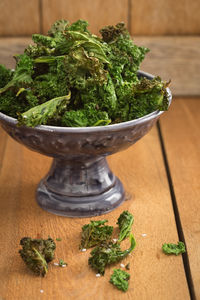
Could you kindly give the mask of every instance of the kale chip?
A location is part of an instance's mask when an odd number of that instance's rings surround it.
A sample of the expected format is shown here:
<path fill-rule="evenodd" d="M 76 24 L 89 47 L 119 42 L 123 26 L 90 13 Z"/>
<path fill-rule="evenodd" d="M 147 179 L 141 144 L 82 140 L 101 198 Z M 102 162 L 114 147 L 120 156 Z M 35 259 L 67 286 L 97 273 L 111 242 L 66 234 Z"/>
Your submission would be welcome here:
<path fill-rule="evenodd" d="M 110 278 L 110 283 L 111 283 L 115 286 L 120 290 L 124 291 L 125 293 L 128 289 L 129 284 L 128 280 L 130 279 L 130 274 L 125 271 L 124 271 L 120 269 L 114 269 L 114 271 Z"/>
<path fill-rule="evenodd" d="M 170 255 L 173 254 L 177 256 L 178 255 L 186 252 L 185 246 L 184 243 L 179 241 L 178 244 L 168 243 L 169 244 L 165 243 L 162 245 L 162 249 L 163 251 L 166 255 Z"/>
<path fill-rule="evenodd" d="M 22 247 L 19 251 L 21 257 L 29 269 L 31 270 L 37 275 L 45 276 L 47 274 L 48 270 L 48 262 L 52 261 L 54 258 L 54 251 L 56 247 L 55 243 L 52 238 L 49 237 L 47 240 L 41 239 L 34 239 L 27 237 L 25 237 L 21 239 L 20 244 Z"/>
<path fill-rule="evenodd" d="M 168 110 L 168 99 L 166 89 L 169 83 L 164 82 L 158 77 L 151 80 L 146 78 L 139 78 L 137 74 L 141 63 L 149 49 L 135 45 L 124 24 L 119 22 L 116 26 L 106 26 L 100 30 L 101 37 L 97 37 L 88 30 L 88 22 L 84 20 L 79 20 L 71 24 L 66 20 L 58 20 L 52 26 L 46 35 L 38 34 L 33 34 L 32 38 L 34 45 L 27 46 L 23 54 L 15 56 L 16 66 L 14 71 L 9 70 L 0 64 L 0 111 L 19 120 L 18 125 L 24 125 L 32 127 L 43 124 L 70 127 L 102 126 L 136 119 L 155 111 Z M 67 102 L 60 101 L 61 97 L 68 100 Z"/>
<path fill-rule="evenodd" d="M 104 224 L 108 221 L 106 220 L 102 220 L 98 221 L 90 221 L 90 224 L 87 224 L 82 227 L 82 233 L 80 249 L 93 247 L 109 240 L 110 240 L 111 236 L 113 232 L 113 227 Z"/>

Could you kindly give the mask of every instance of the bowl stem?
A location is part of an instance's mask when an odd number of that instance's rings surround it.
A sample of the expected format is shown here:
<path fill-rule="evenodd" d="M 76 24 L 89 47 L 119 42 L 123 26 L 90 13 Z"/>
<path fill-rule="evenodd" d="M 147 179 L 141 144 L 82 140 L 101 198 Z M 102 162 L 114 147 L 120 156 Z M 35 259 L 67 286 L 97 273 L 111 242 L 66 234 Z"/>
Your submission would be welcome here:
<path fill-rule="evenodd" d="M 47 175 L 41 181 L 37 190 L 37 202 L 42 208 L 55 214 L 70 217 L 88 217 L 100 215 L 111 211 L 122 203 L 124 199 L 124 190 L 121 181 L 113 174 L 108 165 L 106 157 L 97 157 L 88 158 L 82 157 L 74 159 L 63 159 L 55 158 Z"/>

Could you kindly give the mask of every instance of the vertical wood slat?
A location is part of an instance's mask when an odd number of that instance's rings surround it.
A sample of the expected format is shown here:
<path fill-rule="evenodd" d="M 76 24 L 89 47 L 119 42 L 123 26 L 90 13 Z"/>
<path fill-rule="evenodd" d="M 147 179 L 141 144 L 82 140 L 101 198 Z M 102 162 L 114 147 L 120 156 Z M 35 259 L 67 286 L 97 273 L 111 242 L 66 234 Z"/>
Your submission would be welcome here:
<path fill-rule="evenodd" d="M 44 33 L 46 33 L 52 24 L 54 22 L 59 19 L 66 19 L 71 22 L 75 21 L 79 19 L 84 19 L 88 21 L 90 25 L 89 28 L 93 33 L 97 34 L 100 28 L 106 25 L 112 25 L 117 23 L 123 20 L 127 25 L 128 21 L 128 0 L 94 0 L 96 1 L 86 0 L 82 1 L 78 0 L 58 0 L 43 0 L 43 25 Z"/>
<path fill-rule="evenodd" d="M 200 120 L 199 116 L 200 108 L 200 98 L 192 99 L 175 99 L 174 104 L 173 101 L 169 112 L 161 118 L 161 128 L 169 166 L 178 209 L 184 235 L 187 247 L 187 252 L 189 259 L 190 267 L 196 295 L 196 299 L 200 299 L 200 234 L 200 162 Z"/>
<path fill-rule="evenodd" d="M 131 35 L 171 35 L 200 34 L 200 19 L 199 15 L 200 9 L 200 0 L 195 1 L 187 0 L 178 1 L 170 0 L 140 0 L 139 3 L 135 0 L 131 0 Z"/>
<path fill-rule="evenodd" d="M 39 4 L 39 0 L 0 0 L 0 36 L 25 36 L 30 35 L 33 33 L 39 33 L 40 29 L 40 21 Z"/>

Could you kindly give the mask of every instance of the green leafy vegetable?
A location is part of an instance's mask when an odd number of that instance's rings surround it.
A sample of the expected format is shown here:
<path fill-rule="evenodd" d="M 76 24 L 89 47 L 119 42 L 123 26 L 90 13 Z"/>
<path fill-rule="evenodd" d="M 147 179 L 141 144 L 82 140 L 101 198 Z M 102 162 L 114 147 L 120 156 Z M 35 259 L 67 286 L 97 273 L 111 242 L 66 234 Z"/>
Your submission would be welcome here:
<path fill-rule="evenodd" d="M 56 241 L 62 241 L 62 239 L 60 238 L 56 238 Z"/>
<path fill-rule="evenodd" d="M 166 243 L 162 245 L 162 249 L 165 254 L 169 255 L 171 254 L 178 255 L 186 252 L 185 246 L 183 242 L 178 242 L 178 244 L 168 243 L 168 244 Z"/>
<path fill-rule="evenodd" d="M 5 67 L 4 65 L 0 65 L 0 89 L 7 85 L 10 80 L 11 82 L 12 76 L 12 74 L 13 72 Z"/>
<path fill-rule="evenodd" d="M 49 119 L 53 117 L 55 118 L 57 114 L 66 108 L 68 101 L 70 98 L 70 92 L 68 95 L 52 99 L 42 104 L 32 108 L 26 112 L 22 114 L 19 115 L 19 125 L 25 125 L 31 127 L 42 124 L 46 124 Z"/>
<path fill-rule="evenodd" d="M 90 224 L 87 224 L 82 227 L 82 233 L 80 249 L 86 248 L 86 249 L 100 244 L 107 241 L 108 240 L 110 240 L 113 230 L 113 227 L 104 224 L 108 221 L 106 220 L 102 220 L 98 221 L 90 221 Z"/>
<path fill-rule="evenodd" d="M 119 232 L 118 242 L 120 242 L 122 241 L 130 235 L 131 230 L 134 219 L 133 215 L 129 212 L 128 211 L 124 211 L 119 217 L 117 223 L 119 227 L 120 233 Z"/>
<path fill-rule="evenodd" d="M 168 102 L 166 88 L 169 83 L 164 82 L 158 77 L 151 80 L 144 78 L 139 78 L 137 74 L 141 63 L 149 49 L 135 45 L 124 24 L 119 22 L 116 26 L 107 26 L 99 30 L 102 37 L 98 37 L 87 30 L 88 22 L 84 20 L 79 20 L 71 24 L 66 20 L 58 20 L 52 26 L 46 35 L 38 34 L 33 34 L 32 39 L 35 45 L 30 45 L 24 50 L 24 54 L 16 55 L 16 67 L 13 72 L 0 65 L 0 111 L 10 116 L 18 118 L 18 124 L 32 127 L 43 124 L 72 127 L 100 126 L 127 121 L 138 118 L 157 110 L 168 110 Z M 70 97 L 66 98 L 68 94 L 72 93 Z"/>
<path fill-rule="evenodd" d="M 129 249 L 122 251 L 118 242 L 114 243 L 112 242 L 103 243 L 99 246 L 98 246 L 91 251 L 91 255 L 88 261 L 89 265 L 99 273 L 103 275 L 104 275 L 105 269 L 106 266 L 119 261 L 126 257 L 135 247 L 136 245 L 135 239 L 131 233 L 130 238 L 131 245 Z"/>
<path fill-rule="evenodd" d="M 110 278 L 110 283 L 111 283 L 115 286 L 120 290 L 124 291 L 125 293 L 128 289 L 129 284 L 128 280 L 130 279 L 130 274 L 127 273 L 127 272 L 120 269 L 114 269 L 114 271 Z"/>
<path fill-rule="evenodd" d="M 60 267 L 65 266 L 68 264 L 62 259 L 59 260 L 59 265 Z"/>
<path fill-rule="evenodd" d="M 55 242 L 50 237 L 46 240 L 42 239 L 32 239 L 28 237 L 25 237 L 21 239 L 20 244 L 23 248 L 19 250 L 19 252 L 21 256 L 28 268 L 32 270 L 35 274 L 45 276 L 48 271 L 48 262 L 52 261 L 54 258 L 54 251 L 56 247 Z"/>
<path fill-rule="evenodd" d="M 18 55 L 17 58 L 17 64 L 15 72 L 13 72 L 13 76 L 11 80 L 5 86 L 0 89 L 0 94 L 4 92 L 9 89 L 9 88 L 14 86 L 19 87 L 21 87 L 26 86 L 31 84 L 33 80 L 32 78 L 33 72 L 33 61 L 30 57 L 25 54 L 21 55 Z"/>
<path fill-rule="evenodd" d="M 70 110 L 65 112 L 61 119 L 61 123 L 63 127 L 64 126 L 71 127 L 69 126 L 78 127 L 95 126 L 104 125 L 108 125 L 111 121 L 108 116 L 108 113 L 104 111 L 100 111 L 96 106 L 95 104 L 86 104 L 83 109 L 79 110 Z"/>

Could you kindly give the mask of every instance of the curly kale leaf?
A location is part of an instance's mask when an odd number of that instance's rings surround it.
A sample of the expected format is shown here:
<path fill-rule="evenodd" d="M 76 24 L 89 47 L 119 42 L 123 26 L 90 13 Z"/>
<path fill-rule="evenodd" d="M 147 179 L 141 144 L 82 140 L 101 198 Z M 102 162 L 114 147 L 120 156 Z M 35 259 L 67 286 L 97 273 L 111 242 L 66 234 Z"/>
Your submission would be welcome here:
<path fill-rule="evenodd" d="M 0 89 L 7 85 L 8 82 L 11 81 L 13 73 L 11 70 L 7 69 L 4 65 L 0 65 Z"/>
<path fill-rule="evenodd" d="M 142 78 L 141 79 L 139 83 L 133 87 L 133 101 L 130 106 L 130 111 L 128 119 L 133 119 L 138 118 L 157 110 L 164 111 L 168 109 L 168 99 L 166 93 L 166 88 L 168 84 L 169 83 L 162 82 L 160 78 L 161 77 L 156 77 L 152 79 Z"/>
<path fill-rule="evenodd" d="M 92 85 L 97 83 L 101 85 L 107 81 L 107 72 L 104 68 L 102 62 L 96 58 L 88 55 L 87 51 L 85 51 L 83 47 L 78 47 L 70 51 L 68 55 L 54 56 L 45 56 L 39 57 L 34 60 L 36 64 L 45 63 L 52 64 L 59 60 L 63 60 L 63 67 L 65 71 L 65 76 L 66 76 L 65 80 L 71 88 L 75 88 L 79 90 L 83 90 Z M 58 74 L 60 73 L 55 73 Z"/>
<path fill-rule="evenodd" d="M 128 289 L 129 284 L 128 280 L 130 279 L 130 274 L 125 271 L 124 271 L 120 269 L 114 269 L 113 273 L 110 278 L 110 280 L 109 282 L 113 284 L 115 286 L 120 290 L 124 291 L 125 293 Z"/>
<path fill-rule="evenodd" d="M 127 121 L 139 118 L 144 116 L 154 111 L 158 110 L 163 111 L 168 109 L 168 99 L 166 91 L 166 87 L 170 84 L 162 81 L 161 81 L 160 77 L 156 77 L 152 79 L 148 79 L 144 77 L 142 77 L 139 82 L 134 84 L 128 83 L 122 85 L 116 89 L 116 94 L 118 98 L 117 107 L 114 118 L 119 122 Z M 123 100 L 126 99 L 126 101 Z"/>
<path fill-rule="evenodd" d="M 178 244 L 177 245 L 172 243 L 168 243 L 168 244 L 166 243 L 162 245 L 162 249 L 164 253 L 168 255 L 173 254 L 177 256 L 178 255 L 186 252 L 185 246 L 183 242 L 178 242 Z"/>
<path fill-rule="evenodd" d="M 144 47 L 139 47 L 134 44 L 128 32 L 123 23 L 119 23 L 115 26 L 107 26 L 101 29 L 100 32 L 102 35 L 104 41 L 108 43 L 109 48 L 107 52 L 108 60 L 110 61 L 110 65 L 108 67 L 109 72 L 111 76 L 115 81 L 116 85 L 120 85 L 125 81 L 131 82 L 133 83 L 138 81 L 136 74 L 138 70 L 141 63 L 149 49 Z"/>
<path fill-rule="evenodd" d="M 57 21 L 51 26 L 51 27 L 49 31 L 48 30 L 48 35 L 53 37 L 57 37 L 55 36 L 60 35 L 60 33 L 64 33 L 64 32 L 69 25 L 69 21 L 62 19 Z"/>
<path fill-rule="evenodd" d="M 82 233 L 80 249 L 93 247 L 94 246 L 101 244 L 103 242 L 107 242 L 105 241 L 110 240 L 113 231 L 113 227 L 104 224 L 109 221 L 105 220 L 101 220 L 99 221 L 90 221 L 90 224 L 87 224 L 82 227 Z"/>
<path fill-rule="evenodd" d="M 25 54 L 23 54 L 17 56 L 17 63 L 15 71 L 13 72 L 13 76 L 11 80 L 5 86 L 0 89 L 0 94 L 1 94 L 9 89 L 9 88 L 14 86 L 19 87 L 30 86 L 31 83 L 32 85 L 33 79 L 32 81 L 33 67 L 33 61 L 30 57 Z"/>
<path fill-rule="evenodd" d="M 105 41 L 107 43 L 112 42 L 116 39 L 121 36 L 125 37 L 129 37 L 129 34 L 126 28 L 124 23 L 122 22 L 117 24 L 115 25 L 117 26 L 106 26 L 101 29 L 100 32 L 102 36 L 104 42 Z"/>
<path fill-rule="evenodd" d="M 106 266 L 117 262 L 123 259 L 124 258 L 135 248 L 136 244 L 135 240 L 132 234 L 131 233 L 130 238 L 131 245 L 129 249 L 122 251 L 118 242 L 116 243 L 111 242 L 105 243 L 103 243 L 99 246 L 98 246 L 91 251 L 91 255 L 88 261 L 89 265 L 99 273 L 103 275 L 104 275 L 105 269 Z"/>
<path fill-rule="evenodd" d="M 29 109 L 29 104 L 28 106 L 25 100 L 20 97 L 16 97 L 15 93 L 11 90 L 8 90 L 1 95 L 0 96 L 0 111 L 3 113 L 15 118 L 17 117 L 17 113 L 22 113 L 26 110 Z"/>
<path fill-rule="evenodd" d="M 18 125 L 25 125 L 30 127 L 34 127 L 41 124 L 45 125 L 48 121 L 48 120 L 52 118 L 56 119 L 60 114 L 66 107 L 69 102 L 69 101 L 71 94 L 70 92 L 68 95 L 55 98 L 52 99 L 40 105 L 36 106 L 25 112 L 21 114 L 19 114 L 18 119 Z"/>
<path fill-rule="evenodd" d="M 95 126 L 99 126 L 108 125 L 111 121 L 108 116 L 107 112 L 103 111 L 101 111 L 95 107 L 95 104 L 87 104 L 83 109 L 77 110 L 72 110 L 66 111 L 63 115 L 61 119 L 61 125 L 67 127 L 80 127 Z"/>
<path fill-rule="evenodd" d="M 120 233 L 119 232 L 118 242 L 120 242 L 122 241 L 130 235 L 130 234 L 134 219 L 133 215 L 129 212 L 128 211 L 124 211 L 119 217 L 117 223 L 119 227 Z"/>
<path fill-rule="evenodd" d="M 55 242 L 50 237 L 46 240 L 42 239 L 32 239 L 28 237 L 25 237 L 21 239 L 20 244 L 22 247 L 19 251 L 21 257 L 24 261 L 28 268 L 32 270 L 36 275 L 40 275 L 45 276 L 48 271 L 48 262 L 52 261 L 54 258 L 54 251 L 56 247 Z"/>

